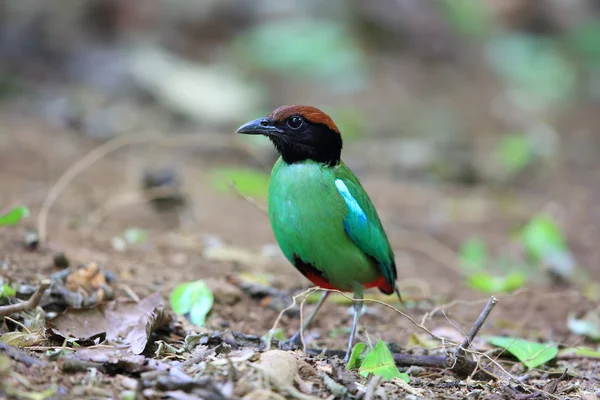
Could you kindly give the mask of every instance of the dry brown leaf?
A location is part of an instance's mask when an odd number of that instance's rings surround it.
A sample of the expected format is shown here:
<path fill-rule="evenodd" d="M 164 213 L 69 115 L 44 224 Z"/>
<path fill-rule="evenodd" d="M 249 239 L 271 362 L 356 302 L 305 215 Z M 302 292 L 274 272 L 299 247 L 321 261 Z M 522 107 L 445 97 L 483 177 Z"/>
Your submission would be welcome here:
<path fill-rule="evenodd" d="M 25 347 L 37 345 L 45 339 L 43 332 L 39 331 L 35 331 L 30 333 L 14 331 L 3 334 L 0 338 L 0 340 L 9 345 L 17 347 Z"/>
<path fill-rule="evenodd" d="M 171 317 L 164 307 L 164 301 L 160 294 L 156 293 L 145 298 L 138 303 L 130 301 L 115 301 L 92 308 L 82 309 L 69 309 L 51 322 L 51 328 L 65 338 L 87 338 L 105 332 L 107 341 L 121 341 L 124 345 L 128 345 L 135 354 L 140 354 L 144 349 L 151 333 L 158 328 L 169 323 Z"/>

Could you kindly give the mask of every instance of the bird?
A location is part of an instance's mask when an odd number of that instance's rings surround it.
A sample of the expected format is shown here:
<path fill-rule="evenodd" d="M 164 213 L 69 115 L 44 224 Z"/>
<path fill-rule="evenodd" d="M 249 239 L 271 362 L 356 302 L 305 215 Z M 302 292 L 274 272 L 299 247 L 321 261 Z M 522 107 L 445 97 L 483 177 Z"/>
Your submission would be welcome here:
<path fill-rule="evenodd" d="M 318 108 L 305 105 L 285 105 L 276 109 L 266 116 L 248 122 L 237 129 L 238 134 L 263 135 L 270 139 L 280 156 L 272 168 L 268 192 L 268 215 L 275 238 L 287 260 L 307 279 L 324 290 L 312 313 L 296 333 L 286 344 L 292 346 L 300 345 L 302 331 L 308 327 L 333 289 L 345 292 L 353 292 L 353 318 L 345 360 L 350 356 L 363 303 L 364 289 L 375 288 L 388 295 L 395 292 L 402 303 L 402 299 L 397 284 L 397 273 L 394 254 L 375 207 L 357 177 L 341 159 L 343 141 L 339 129 L 330 117 Z"/>

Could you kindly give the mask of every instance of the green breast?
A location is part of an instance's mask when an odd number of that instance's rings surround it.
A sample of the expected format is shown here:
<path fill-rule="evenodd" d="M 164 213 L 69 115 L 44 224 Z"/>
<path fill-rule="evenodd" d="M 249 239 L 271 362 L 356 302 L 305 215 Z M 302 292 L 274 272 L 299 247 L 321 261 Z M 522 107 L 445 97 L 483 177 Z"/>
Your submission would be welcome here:
<path fill-rule="evenodd" d="M 277 241 L 288 260 L 293 264 L 295 255 L 322 272 L 325 279 L 334 286 L 342 290 L 353 290 L 357 284 L 365 284 L 373 281 L 379 277 L 380 273 L 376 266 L 352 241 L 345 232 L 344 218 L 348 211 L 346 203 L 336 187 L 334 167 L 327 167 L 311 161 L 300 162 L 289 165 L 279 159 L 273 168 L 269 190 L 268 203 L 270 222 Z"/>

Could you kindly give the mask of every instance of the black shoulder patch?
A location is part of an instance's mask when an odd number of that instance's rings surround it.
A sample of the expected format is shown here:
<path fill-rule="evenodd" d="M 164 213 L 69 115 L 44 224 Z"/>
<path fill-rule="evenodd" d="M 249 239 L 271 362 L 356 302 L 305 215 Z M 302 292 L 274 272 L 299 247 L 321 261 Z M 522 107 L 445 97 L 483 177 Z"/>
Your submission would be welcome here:
<path fill-rule="evenodd" d="M 319 276 L 323 277 L 323 275 L 321 271 L 320 271 L 315 267 L 313 265 L 302 260 L 298 255 L 294 254 L 293 257 L 294 262 L 294 266 L 306 277 L 310 275 L 315 276 Z"/>

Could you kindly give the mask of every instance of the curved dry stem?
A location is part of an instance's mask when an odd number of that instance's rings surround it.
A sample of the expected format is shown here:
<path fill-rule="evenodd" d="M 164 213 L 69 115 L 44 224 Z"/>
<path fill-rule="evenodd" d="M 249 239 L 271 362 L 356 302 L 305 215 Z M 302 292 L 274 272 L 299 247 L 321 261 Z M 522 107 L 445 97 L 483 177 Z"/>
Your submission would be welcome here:
<path fill-rule="evenodd" d="M 20 303 L 7 305 L 0 307 L 0 318 L 5 317 L 18 312 L 27 311 L 34 309 L 38 306 L 43 295 L 45 291 L 51 284 L 50 280 L 43 280 L 32 296 L 26 301 Z"/>
<path fill-rule="evenodd" d="M 307 296 L 319 290 L 325 290 L 317 287 L 311 287 L 301 293 L 292 297 L 293 301 L 291 305 L 282 310 L 281 310 L 272 327 L 269 331 L 267 335 L 267 344 L 270 350 L 271 344 L 272 334 L 279 324 L 279 323 L 285 312 L 293 308 L 296 304 L 299 297 L 304 296 L 309 297 Z M 302 308 L 301 306 L 300 313 L 300 327 L 303 323 L 303 319 Z M 303 344 L 304 348 L 304 341 L 302 336 L 301 336 Z M 302 302 L 304 305 L 306 298 Z"/>
<path fill-rule="evenodd" d="M 127 135 L 119 136 L 103 143 L 90 151 L 70 166 L 59 178 L 51 188 L 43 202 L 39 212 L 37 222 L 39 238 L 41 242 L 45 242 L 48 237 L 48 216 L 52 207 L 64 191 L 75 178 L 85 170 L 111 153 L 127 146 L 135 144 L 150 144 L 175 147 L 193 144 L 203 144 L 209 146 L 214 146 L 220 144 L 235 145 L 251 157 L 252 153 L 247 146 L 240 143 L 235 143 L 232 138 L 229 138 L 221 134 L 208 134 L 173 137 L 159 136 L 149 136 L 137 134 L 129 134 Z"/>

